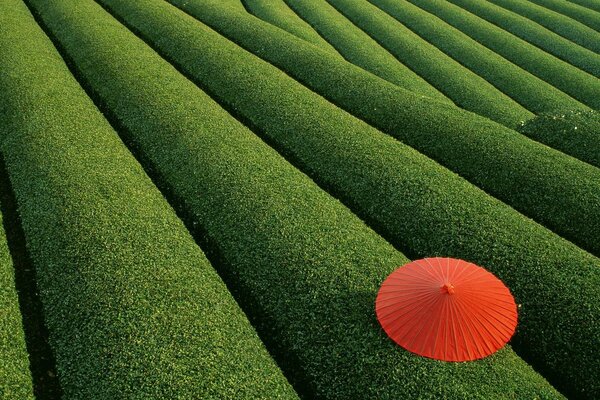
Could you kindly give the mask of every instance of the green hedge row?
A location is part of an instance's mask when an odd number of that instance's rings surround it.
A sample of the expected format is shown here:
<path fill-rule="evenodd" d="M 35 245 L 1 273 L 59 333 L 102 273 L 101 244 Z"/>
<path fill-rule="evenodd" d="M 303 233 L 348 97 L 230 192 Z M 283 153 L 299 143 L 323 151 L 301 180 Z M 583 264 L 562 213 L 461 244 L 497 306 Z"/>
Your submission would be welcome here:
<path fill-rule="evenodd" d="M 460 364 L 444 363 L 412 355 L 394 345 L 381 330 L 374 316 L 374 300 L 379 286 L 388 274 L 408 259 L 236 120 L 135 36 L 90 1 L 80 1 L 75 10 L 70 0 L 51 2 L 35 1 L 82 75 L 123 129 L 161 176 L 172 188 L 221 260 L 220 270 L 240 297 L 240 302 L 249 312 L 293 382 L 302 388 L 306 398 L 346 399 L 357 397 L 384 399 L 413 398 L 464 398 L 467 393 L 475 398 L 498 398 L 523 397 L 560 398 L 558 394 L 507 347 L 492 357 L 478 362 Z M 125 18 L 142 22 L 169 41 L 173 35 L 187 38 L 210 54 L 220 49 L 231 51 L 231 45 L 222 48 L 224 39 L 215 34 L 208 40 L 197 37 L 198 22 L 160 1 L 106 1 L 104 6 L 113 7 Z M 370 129 L 392 148 L 401 148 L 419 166 L 432 164 L 428 160 L 397 142 Z M 332 146 L 325 146 L 320 153 L 332 151 Z M 316 95 L 320 104 L 328 104 Z M 343 145 L 339 135 L 334 140 Z"/>
<path fill-rule="evenodd" d="M 591 10 L 583 6 L 575 4 L 569 1 L 547 0 L 530 0 L 530 1 L 548 9 L 552 10 L 569 17 L 599 32 L 600 32 L 600 13 Z"/>
<path fill-rule="evenodd" d="M 299 165 L 323 186 L 336 194 L 400 248 L 408 250 L 414 256 L 447 254 L 481 262 L 505 279 L 522 305 L 520 332 L 516 340 L 522 353 L 563 386 L 598 394 L 598 385 L 588 372 L 600 370 L 593 345 L 600 337 L 597 321 L 600 301 L 600 261 L 516 212 L 414 150 L 347 114 L 268 64 L 246 52 L 205 26 L 161 1 L 132 2 L 104 0 L 103 4 L 116 13 L 190 77 L 212 93 L 256 128 L 262 137 Z M 200 218 L 210 209 L 212 230 L 218 243 L 230 243 L 229 256 L 253 251 L 266 252 L 279 241 L 279 258 L 264 260 L 270 273 L 284 264 L 294 271 L 306 260 L 320 261 L 321 236 L 312 243 L 317 249 L 296 248 L 286 240 L 295 229 L 288 225 L 274 228 L 279 234 L 271 237 L 272 230 L 253 236 L 255 225 L 246 229 L 240 221 L 253 220 L 257 212 L 253 207 L 243 219 L 226 214 L 244 212 L 247 201 L 264 211 L 260 196 L 246 199 L 247 193 L 233 195 L 234 200 L 244 199 L 244 204 L 220 201 L 206 204 L 200 195 L 204 187 L 194 181 L 182 186 L 183 191 L 190 183 L 200 191 L 181 196 L 197 203 L 195 214 Z M 166 115 L 169 108 L 158 110 L 153 105 L 161 98 L 172 100 L 173 96 L 162 92 L 140 104 L 121 105 L 123 91 L 149 93 L 134 79 L 126 80 L 120 65 L 111 65 L 121 82 L 117 87 L 115 74 L 111 79 L 95 79 L 96 86 L 124 119 L 134 109 L 141 113 L 133 122 Z M 340 275 L 353 276 L 355 269 L 341 264 L 320 280 L 309 267 L 305 272 L 320 294 L 314 301 L 324 304 Z M 303 197 L 286 193 L 274 203 L 267 202 L 266 221 L 287 221 L 288 212 L 279 213 L 278 202 Z M 330 368 L 325 355 L 347 352 L 337 347 L 333 349 L 306 350 L 319 352 L 318 370 L 310 370 L 313 377 Z M 315 209 L 325 225 L 334 223 L 326 216 L 334 214 L 308 203 L 302 209 Z M 110 66 L 99 72 L 98 59 L 88 71 L 89 78 L 108 76 Z M 89 52 L 81 56 L 82 67 L 90 63 L 84 60 L 101 51 L 90 45 Z M 367 303 L 373 299 L 376 287 L 361 288 Z M 215 3 L 194 2 L 206 16 Z M 253 278 L 257 273 L 255 260 L 243 260 Z M 248 190 L 257 190 L 254 179 L 240 176 Z M 238 180 L 224 183 L 218 193 L 233 187 L 240 191 Z M 140 128 L 140 135 L 153 136 L 153 123 Z M 356 390 L 374 377 L 364 376 L 351 387 Z M 156 130 L 161 132 L 181 117 L 164 121 Z M 296 228 L 308 220 L 297 215 L 290 223 Z M 330 325 L 319 317 L 313 320 L 312 328 Z M 289 283 L 310 297 L 313 289 L 300 288 L 297 281 Z M 370 252 L 357 241 L 350 245 L 355 251 Z M 176 165 L 171 167 L 181 177 L 191 176 Z M 141 59 L 130 61 L 135 67 L 152 63 Z M 245 160 L 247 153 L 234 150 L 235 159 Z M 265 289 L 273 284 L 266 275 L 260 286 Z M 338 237 L 331 238 L 338 248 L 347 241 Z M 348 303 L 335 305 L 341 313 L 348 311 Z M 233 160 L 222 160 L 230 169 L 237 168 Z M 574 162 L 569 166 L 579 170 L 578 165 L 591 168 L 584 163 Z M 296 312 L 312 309 L 298 303 Z M 322 226 L 315 231 L 330 234 L 331 230 Z M 360 363 L 352 367 L 352 372 L 365 367 Z M 193 170 L 205 171 L 206 166 L 196 165 Z M 73 42 L 73 48 L 82 49 L 81 42 Z M 341 334 L 339 330 L 330 340 L 338 340 Z M 286 258 L 300 255 L 297 263 Z M 180 89 L 186 99 L 195 97 Z M 326 314 L 330 308 L 323 306 L 318 310 Z M 222 221 L 231 221 L 232 226 L 221 226 Z M 353 356 L 347 361 L 353 365 L 358 360 Z M 233 15 L 235 24 L 244 21 Z M 287 281 L 288 275 L 273 279 Z M 563 154 L 552 152 L 559 161 Z M 238 243 L 245 236 L 250 243 Z M 288 252 L 288 247 L 295 248 L 298 253 Z M 564 359 L 567 343 L 569 359 Z M 337 363 L 333 371 L 345 367 Z M 362 329 L 357 335 L 370 335 Z M 73 32 L 73 40 L 82 36 Z M 350 324 L 346 332 L 354 332 Z M 236 239 L 229 238 L 235 230 Z"/>
<path fill-rule="evenodd" d="M 513 12 L 488 2 L 476 0 L 449 0 L 449 1 L 507 31 L 551 54 L 593 75 L 600 78 L 600 55 L 572 42 L 532 21 Z M 483 39 L 489 35 L 484 31 L 478 37 L 475 30 L 471 30 L 471 35 L 483 43 Z M 494 47 L 494 42 L 488 41 L 486 45 L 500 53 L 502 47 Z M 465 28 L 464 33 L 470 34 Z M 505 33 L 500 35 L 508 37 Z"/>
<path fill-rule="evenodd" d="M 286 0 L 287 4 L 298 14 L 307 21 L 325 38 L 332 44 L 345 59 L 388 81 L 413 92 L 443 101 L 452 102 L 417 74 L 401 63 L 384 48 L 325 1 L 303 0 Z"/>
<path fill-rule="evenodd" d="M 380 9 L 366 1 L 344 0 L 326 0 L 341 13 L 376 40 L 399 60 L 426 80 L 454 102 L 458 106 L 486 117 L 510 127 L 515 127 L 519 122 L 532 118 L 533 114 L 510 98 L 484 79 L 468 69 L 417 35 Z"/>
<path fill-rule="evenodd" d="M 576 157 L 600 168 L 600 111 L 593 110 L 585 112 L 568 112 L 556 114 L 542 114 L 533 119 L 528 121 L 518 128 L 519 131 L 526 135 Z"/>
<path fill-rule="evenodd" d="M 33 389 L 28 357 L 19 303 L 15 285 L 14 269 L 3 226 L 4 222 L 0 211 L 0 361 L 0 399 L 34 400 Z M 14 20 L 8 11 L 0 15 L 0 57 L 4 56 L 5 41 L 9 38 L 13 40 L 17 39 L 10 32 L 10 25 Z M 4 117 L 3 102 L 0 98 L 0 134 L 2 134 L 2 120 Z M 1 68 L 0 70 L 0 88 L 5 77 Z"/>
<path fill-rule="evenodd" d="M 445 21 L 512 62 L 592 108 L 600 108 L 600 79 L 577 68 L 553 56 L 496 26 L 445 0 L 408 0 Z M 567 106 L 563 110 L 575 109 Z"/>
<path fill-rule="evenodd" d="M 350 64 L 317 51 L 288 35 L 243 14 L 230 12 L 207 0 L 196 0 L 189 2 L 174 0 L 173 3 L 180 6 L 247 49 L 269 61 L 342 108 L 436 160 L 505 202 L 596 254 L 600 254 L 600 171 L 530 140 L 514 131 L 452 106 L 417 96 L 377 78 Z M 245 88 L 244 96 L 259 104 L 268 102 L 267 94 Z M 269 69 L 252 57 L 244 56 L 244 63 L 254 63 L 257 70 Z M 271 117 L 263 116 L 266 124 L 281 118 L 276 108 Z M 232 95 L 231 101 L 243 102 L 242 95 Z M 299 122 L 299 129 L 307 129 Z M 241 107 L 234 103 L 235 110 Z M 219 95 L 220 90 L 212 89 Z M 205 62 L 215 63 L 212 59 Z"/>
<path fill-rule="evenodd" d="M 519 14 L 576 43 L 597 53 L 600 53 L 600 33 L 568 17 L 543 7 L 537 5 L 529 1 L 515 0 L 487 0 L 493 3 Z"/>
<path fill-rule="evenodd" d="M 306 22 L 293 11 L 288 6 L 283 0 L 242 0 L 247 10 L 255 16 L 280 28 L 325 50 L 338 54 L 334 47 L 324 39 Z"/>
<path fill-rule="evenodd" d="M 530 111 L 537 114 L 557 110 L 571 109 L 576 110 L 587 110 L 588 108 L 563 92 L 507 60 L 450 25 L 443 20 L 404 0 L 368 0 L 392 16 L 426 40 L 477 74 L 482 77 Z M 594 77 L 590 77 L 591 85 L 597 84 L 600 93 L 600 82 Z M 600 106 L 600 99 L 597 95 L 591 102 Z M 448 3 L 444 0 L 444 5 L 436 4 L 436 7 L 444 8 Z"/>
<path fill-rule="evenodd" d="M 570 2 L 578 4 L 587 8 L 595 11 L 600 12 L 600 3 L 597 2 L 597 0 L 569 0 Z"/>
<path fill-rule="evenodd" d="M 250 323 L 175 213 L 73 77 L 52 44 L 19 0 L 7 0 L 3 12 L 2 32 L 12 32 L 8 37 L 3 36 L 0 69 L 5 77 L 1 83 L 1 147 L 17 200 L 29 251 L 37 272 L 37 282 L 65 399 L 274 398 L 298 398 L 264 347 Z"/>

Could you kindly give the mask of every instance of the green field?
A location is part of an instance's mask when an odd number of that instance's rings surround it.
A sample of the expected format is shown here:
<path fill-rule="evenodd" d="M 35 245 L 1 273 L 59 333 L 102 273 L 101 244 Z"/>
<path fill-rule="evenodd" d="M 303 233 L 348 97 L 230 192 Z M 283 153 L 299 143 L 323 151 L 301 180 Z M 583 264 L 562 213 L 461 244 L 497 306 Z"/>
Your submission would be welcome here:
<path fill-rule="evenodd" d="M 585 399 L 600 398 L 600 59 L 600 13 L 589 0 L 269 0 L 4 0 L 0 18 L 0 399 Z M 485 267 L 505 282 L 519 306 L 519 326 L 508 345 L 490 357 L 470 362 L 444 362 L 417 356 L 393 344 L 375 318 L 374 302 L 379 286 L 392 271 L 411 260 L 435 256 L 461 258 Z"/>

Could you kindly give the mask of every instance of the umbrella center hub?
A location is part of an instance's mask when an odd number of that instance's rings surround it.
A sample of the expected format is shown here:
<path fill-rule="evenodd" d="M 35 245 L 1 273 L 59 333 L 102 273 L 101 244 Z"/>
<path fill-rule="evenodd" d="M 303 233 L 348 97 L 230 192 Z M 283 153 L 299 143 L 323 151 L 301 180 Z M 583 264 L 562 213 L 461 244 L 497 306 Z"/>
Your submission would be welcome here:
<path fill-rule="evenodd" d="M 441 288 L 442 292 L 446 293 L 451 295 L 455 293 L 455 287 L 450 283 L 445 283 Z"/>

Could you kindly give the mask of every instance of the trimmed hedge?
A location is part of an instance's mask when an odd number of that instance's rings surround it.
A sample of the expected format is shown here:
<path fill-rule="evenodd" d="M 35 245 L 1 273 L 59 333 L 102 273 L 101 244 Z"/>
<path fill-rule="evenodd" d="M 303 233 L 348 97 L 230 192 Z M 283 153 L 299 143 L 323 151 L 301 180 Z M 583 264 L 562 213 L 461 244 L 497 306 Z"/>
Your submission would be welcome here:
<path fill-rule="evenodd" d="M 600 111 L 576 112 L 569 111 L 564 113 L 554 114 L 543 114 L 523 124 L 518 130 L 524 134 L 548 145 L 589 163 L 600 168 Z"/>
<path fill-rule="evenodd" d="M 301 18 L 282 0 L 242 0 L 247 10 L 255 16 L 280 28 L 325 50 L 338 54 L 334 47 L 323 38 L 306 22 Z"/>
<path fill-rule="evenodd" d="M 422 98 L 388 83 L 350 64 L 313 49 L 292 37 L 257 20 L 239 13 L 233 14 L 208 0 L 196 0 L 189 2 L 173 0 L 173 2 L 249 50 L 266 59 L 340 107 L 431 157 L 490 193 L 596 254 L 600 254 L 600 171 L 528 139 L 524 136 L 481 117 L 440 102 Z M 258 104 L 269 103 L 267 95 L 248 86 L 243 88 L 233 79 L 246 73 L 233 71 L 228 85 L 236 86 L 239 93 L 223 99 L 246 117 L 252 112 L 266 124 L 278 128 L 274 121 L 279 120 L 281 125 L 290 125 L 279 115 L 279 109 L 270 110 L 271 116 L 258 105 L 243 113 L 241 104 L 252 102 Z M 273 72 L 254 72 L 272 70 L 254 58 L 241 54 L 235 67 L 226 68 L 242 70 L 238 65 L 246 63 L 254 65 L 255 70 L 247 75 L 277 74 Z M 186 69 L 195 68 L 194 74 L 208 74 L 197 66 L 184 62 Z M 306 131 L 308 123 L 298 122 L 297 129 Z M 188 48 L 183 48 L 178 54 L 169 53 L 172 57 L 184 55 Z M 221 86 L 210 89 L 221 97 Z M 209 64 L 217 63 L 212 57 L 203 62 Z M 306 114 L 298 105 L 296 113 Z M 280 83 L 282 87 L 291 87 L 291 83 Z M 219 68 L 223 69 L 230 63 L 225 62 Z M 212 78 L 208 82 L 219 86 Z M 266 81 L 262 86 L 273 84 Z M 264 126 L 254 122 L 263 130 Z M 257 80 L 267 79 L 257 76 Z"/>
<path fill-rule="evenodd" d="M 537 5 L 529 1 L 515 0 L 487 0 L 493 3 L 519 14 L 574 42 L 595 52 L 600 54 L 600 33 L 568 17 Z"/>
<path fill-rule="evenodd" d="M 3 154 L 18 203 L 29 252 L 36 267 L 38 287 L 56 360 L 60 383 L 66 399 L 119 399 L 232 398 L 298 398 L 262 344 L 252 326 L 177 216 L 70 73 L 61 58 L 21 1 L 7 0 L 2 15 L 3 24 L 2 49 L 0 68 L 2 72 L 0 130 Z"/>
<path fill-rule="evenodd" d="M 354 0 L 326 0 L 335 8 L 377 41 L 400 61 L 426 80 L 454 102 L 458 106 L 486 117 L 510 127 L 515 127 L 521 122 L 532 118 L 533 114 L 510 98 L 484 79 L 474 73 L 411 31 L 385 12 L 366 1 L 358 2 Z"/>
<path fill-rule="evenodd" d="M 0 212 L 0 361 L 0 399 L 16 399 L 23 400 L 34 399 L 31 373 L 29 367 L 28 355 L 25 342 L 25 338 L 17 293 L 15 287 L 15 280 L 12 259 L 9 251 L 3 226 L 2 214 Z M 4 41 L 9 38 L 10 19 L 9 12 L 0 14 L 0 55 L 4 56 Z M 0 87 L 3 87 L 1 83 L 4 79 L 2 69 L 0 69 Z M 0 107 L 0 121 L 3 115 L 2 109 Z M 0 201 L 5 200 L 0 197 Z"/>
<path fill-rule="evenodd" d="M 409 260 L 355 216 L 230 115 L 141 41 L 91 1 L 79 1 L 77 8 L 70 8 L 71 0 L 51 2 L 37 1 L 45 19 L 58 37 L 80 73 L 152 166 L 171 187 L 221 261 L 220 268 L 246 308 L 289 376 L 308 398 L 347 399 L 360 395 L 366 398 L 389 399 L 417 397 L 424 398 L 464 398 L 467 393 L 475 398 L 562 397 L 507 347 L 492 357 L 474 363 L 452 364 L 415 356 L 394 345 L 380 329 L 374 315 L 374 301 L 378 286 L 393 269 Z M 210 52 L 222 46 L 221 41 L 196 42 L 197 37 L 180 23 L 185 14 L 161 1 L 103 2 L 163 33 L 183 35 Z M 390 146 L 405 149 L 409 164 L 428 165 L 443 171 L 424 157 L 386 136 L 375 133 Z M 195 31 L 199 23 L 187 16 Z M 333 150 L 329 145 L 320 152 Z"/>
<path fill-rule="evenodd" d="M 286 0 L 287 4 L 298 14 L 307 21 L 325 38 L 330 42 L 345 59 L 388 81 L 413 92 L 443 101 L 452 102 L 417 74 L 401 63 L 367 34 L 357 27 L 330 5 L 324 1 L 316 2 L 312 0 Z"/>
<path fill-rule="evenodd" d="M 599 32 L 600 32 L 600 14 L 580 5 L 574 4 L 569 1 L 561 0 L 563 1 L 551 0 L 530 0 L 530 1 L 548 9 L 552 10 L 569 17 Z"/>
<path fill-rule="evenodd" d="M 600 55 L 572 42 L 532 21 L 513 12 L 488 2 L 476 0 L 449 0 L 449 1 L 478 16 L 511 33 L 553 55 L 595 76 L 600 78 Z M 483 43 L 482 38 L 489 36 L 483 32 L 477 36 L 472 26 L 471 35 Z M 494 42 L 488 41 L 487 46 L 500 52 L 500 48 L 494 46 Z M 468 34 L 466 27 L 463 32 Z"/>
<path fill-rule="evenodd" d="M 593 76 L 553 56 L 459 7 L 444 0 L 408 0 L 445 21 L 506 58 L 576 99 L 593 108 L 600 108 L 600 79 Z M 562 109 L 568 109 L 574 107 L 566 107 Z"/>
<path fill-rule="evenodd" d="M 244 113 L 265 140 L 277 147 L 325 187 L 342 198 L 397 245 L 416 256 L 446 254 L 480 262 L 504 278 L 522 304 L 520 332 L 516 339 L 522 353 L 564 386 L 597 394 L 597 384 L 587 372 L 600 370 L 593 345 L 600 336 L 597 321 L 600 296 L 600 260 L 536 224 L 410 148 L 345 113 L 327 101 L 178 10 L 160 1 L 131 2 L 106 0 L 102 2 L 178 64 L 180 68 L 214 93 L 239 113 Z M 79 66 L 112 111 L 127 125 L 162 169 L 165 179 L 177 186 L 200 226 L 204 226 L 228 262 L 228 270 L 239 286 L 243 281 L 254 300 L 264 319 L 262 337 L 273 338 L 285 362 L 290 352 L 300 351 L 298 364 L 316 392 L 343 398 L 359 392 L 377 398 L 435 392 L 439 397 L 438 374 L 420 375 L 419 368 L 396 359 L 391 365 L 374 354 L 389 355 L 369 341 L 376 335 L 372 328 L 372 302 L 382 278 L 393 268 L 384 255 L 373 255 L 369 244 L 375 239 L 355 236 L 358 226 L 339 225 L 357 220 L 350 215 L 315 204 L 305 193 L 284 191 L 282 173 L 293 168 L 274 164 L 255 147 L 210 132 L 216 142 L 229 150 L 228 156 L 218 153 L 204 163 L 187 161 L 215 146 L 200 141 L 192 147 L 190 134 L 211 119 L 188 103 L 201 97 L 182 83 L 162 92 L 164 84 L 150 77 L 165 76 L 166 72 L 148 67 L 147 83 L 126 71 L 157 64 L 156 57 L 133 57 L 133 43 L 128 44 L 128 60 L 116 63 L 120 48 L 108 45 L 125 39 L 107 39 L 104 45 L 95 40 L 101 32 L 117 31 L 101 24 L 95 12 L 86 12 L 97 22 L 92 32 L 85 21 L 64 40 L 79 55 Z M 223 110 L 215 116 L 215 130 L 243 138 L 234 128 L 223 125 Z M 473 397 L 492 397 L 487 386 L 475 390 L 465 376 L 465 393 L 474 390 Z M 175 150 L 173 143 L 177 132 L 187 139 Z M 354 310 L 348 301 L 363 298 L 364 304 Z M 446 397 L 461 397 L 449 387 Z M 503 388 L 501 398 L 514 389 Z M 289 186 L 305 187 L 295 180 Z M 266 165 L 247 162 L 258 159 Z M 372 261 L 379 269 L 369 270 Z M 190 115 L 198 116 L 193 124 Z"/>
<path fill-rule="evenodd" d="M 533 113 L 547 112 L 565 109 L 588 110 L 588 108 L 576 100 L 485 47 L 437 17 L 406 1 L 400 0 L 368 0 L 392 16 L 426 40 L 489 82 Z M 595 77 L 589 77 L 593 80 L 591 84 L 597 84 L 600 93 L 600 83 Z M 444 5 L 439 4 L 435 7 L 445 7 L 448 3 L 444 0 Z M 600 98 L 594 98 L 595 102 L 600 106 Z"/>
<path fill-rule="evenodd" d="M 570 2 L 578 4 L 587 8 L 595 11 L 600 12 L 600 3 L 599 3 L 595 0 L 569 0 Z"/>

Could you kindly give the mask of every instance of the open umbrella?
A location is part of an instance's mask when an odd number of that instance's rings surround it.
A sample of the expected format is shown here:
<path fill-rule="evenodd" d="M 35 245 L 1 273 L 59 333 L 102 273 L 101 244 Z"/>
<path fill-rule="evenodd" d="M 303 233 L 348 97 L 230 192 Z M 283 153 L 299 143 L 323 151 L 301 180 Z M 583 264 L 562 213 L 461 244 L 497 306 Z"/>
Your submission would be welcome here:
<path fill-rule="evenodd" d="M 376 299 L 376 311 L 377 317 L 384 330 L 397 344 L 414 353 L 431 358 L 448 361 L 468 361 L 485 357 L 497 351 L 507 343 L 515 332 L 517 321 L 517 308 L 513 297 L 507 287 L 493 274 L 482 268 L 462 260 L 449 258 L 426 258 L 421 260 L 414 261 L 395 270 L 382 284 Z"/>

